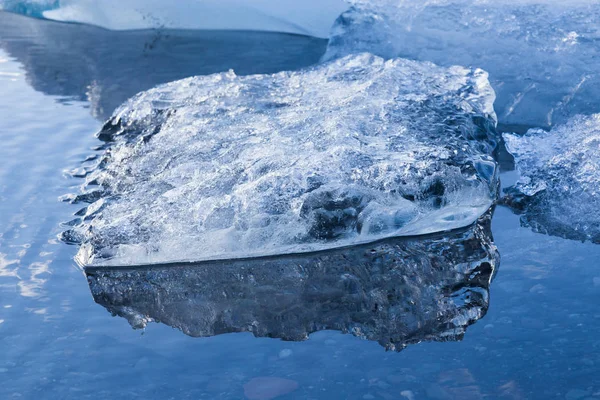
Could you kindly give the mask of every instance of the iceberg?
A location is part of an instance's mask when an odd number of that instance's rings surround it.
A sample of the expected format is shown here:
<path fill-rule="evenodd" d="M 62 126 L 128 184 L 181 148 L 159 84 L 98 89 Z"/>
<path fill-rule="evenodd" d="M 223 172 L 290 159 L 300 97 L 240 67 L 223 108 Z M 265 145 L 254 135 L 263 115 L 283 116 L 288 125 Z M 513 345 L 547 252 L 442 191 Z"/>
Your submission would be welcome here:
<path fill-rule="evenodd" d="M 515 185 L 507 190 L 507 196 L 502 200 L 520 214 L 523 225 L 532 227 L 535 231 L 578 240 L 600 243 L 600 113 L 588 116 L 577 116 L 564 125 L 557 126 L 548 132 L 540 129 L 529 130 L 524 136 L 513 134 L 503 134 L 509 152 L 515 157 L 516 168 L 520 174 L 520 178 Z"/>
<path fill-rule="evenodd" d="M 546 128 L 566 121 L 577 114 L 593 114 L 600 108 L 600 91 L 596 90 L 600 83 L 600 2 L 593 0 L 560 1 L 556 0 L 435 0 L 425 1 L 403 0 L 354 0 L 351 8 L 338 18 L 332 31 L 328 51 L 323 59 L 329 60 L 349 54 L 367 51 L 386 58 L 400 57 L 431 62 L 444 66 L 459 65 L 485 69 L 489 74 L 491 83 L 497 95 L 495 107 L 500 124 Z"/>
<path fill-rule="evenodd" d="M 366 53 L 343 58 L 303 70 L 265 75 L 237 76 L 233 71 L 171 82 L 139 94 L 119 107 L 97 135 L 104 143 L 104 153 L 73 173 L 86 179 L 82 192 L 66 198 L 74 202 L 88 202 L 63 236 L 64 241 L 82 244 L 76 260 L 82 265 L 123 265 L 239 258 L 315 251 L 370 242 L 388 237 L 418 235 L 447 231 L 470 225 L 488 210 L 497 197 L 498 182 L 495 162 L 490 155 L 496 146 L 494 95 L 484 71 L 458 67 L 444 68 L 428 63 L 400 59 L 386 60 Z"/>
<path fill-rule="evenodd" d="M 377 341 L 387 349 L 399 351 L 411 344 L 423 341 L 446 341 L 462 339 L 468 327 L 484 316 L 488 308 L 490 283 L 499 263 L 499 256 L 491 238 L 490 223 L 491 213 L 487 213 L 475 224 L 466 229 L 448 234 L 417 238 L 391 238 L 372 244 L 308 254 L 273 257 L 146 266 L 114 267 L 90 267 L 85 270 L 94 300 L 114 315 L 126 318 L 133 328 L 144 328 L 151 321 L 172 326 L 193 337 L 205 337 L 234 332 L 250 332 L 257 336 L 297 341 L 307 339 L 310 333 L 323 330 L 339 330 L 364 339 Z"/>
<path fill-rule="evenodd" d="M 250 1 L 244 0 L 183 0 L 172 2 L 159 0 L 0 0 L 0 9 L 59 21 L 85 23 L 118 30 L 127 29 L 167 28 L 217 30 L 251 30 L 292 33 L 327 38 L 333 22 L 348 6 L 343 0 L 254 0 Z"/>

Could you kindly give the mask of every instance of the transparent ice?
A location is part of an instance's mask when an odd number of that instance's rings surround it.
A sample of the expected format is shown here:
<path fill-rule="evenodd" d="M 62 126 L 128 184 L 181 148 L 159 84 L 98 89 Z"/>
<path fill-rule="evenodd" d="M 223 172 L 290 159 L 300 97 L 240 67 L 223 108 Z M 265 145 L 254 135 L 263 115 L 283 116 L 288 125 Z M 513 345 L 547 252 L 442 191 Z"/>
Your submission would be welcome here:
<path fill-rule="evenodd" d="M 230 72 L 172 82 L 141 93 L 117 109 L 98 136 L 107 143 L 105 153 L 88 168 L 75 173 L 87 176 L 84 191 L 70 200 L 91 202 L 72 223 L 73 229 L 64 234 L 65 240 L 83 243 L 78 258 L 80 264 L 125 264 L 240 257 L 310 251 L 372 241 L 383 237 L 441 232 L 471 224 L 490 207 L 497 195 L 496 165 L 490 155 L 496 145 L 493 94 L 485 72 L 458 67 L 444 68 L 427 63 L 398 59 L 387 61 L 367 53 L 344 58 L 300 71 L 240 77 Z"/>
<path fill-rule="evenodd" d="M 485 69 L 489 73 L 491 83 L 497 95 L 495 106 L 500 124 L 546 127 L 562 122 L 579 113 L 590 114 L 600 111 L 600 45 L 600 2 L 593 0 L 431 0 L 427 1 L 405 0 L 355 0 L 352 7 L 339 17 L 333 29 L 329 47 L 325 59 L 331 59 L 351 53 L 367 51 L 386 58 L 399 57 L 433 62 L 443 66 L 460 65 Z"/>
<path fill-rule="evenodd" d="M 513 188 L 509 189 L 506 201 L 523 214 L 521 219 L 524 224 L 531 226 L 537 231 L 580 240 L 590 240 L 600 244 L 600 113 L 589 116 L 577 116 L 564 125 L 557 126 L 549 132 L 539 129 L 531 129 L 526 135 L 504 134 L 508 150 L 514 155 L 520 178 Z"/>

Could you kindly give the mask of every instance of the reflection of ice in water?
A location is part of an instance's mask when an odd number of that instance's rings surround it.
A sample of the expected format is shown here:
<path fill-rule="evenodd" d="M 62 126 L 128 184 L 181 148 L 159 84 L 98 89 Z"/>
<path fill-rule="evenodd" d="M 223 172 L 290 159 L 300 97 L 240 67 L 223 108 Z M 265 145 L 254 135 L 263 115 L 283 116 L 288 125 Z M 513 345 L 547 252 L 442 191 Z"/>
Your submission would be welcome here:
<path fill-rule="evenodd" d="M 47 260 L 43 262 L 35 262 L 30 264 L 27 268 L 29 276 L 28 279 L 21 279 L 18 284 L 21 295 L 25 297 L 40 297 L 43 293 L 43 287 L 47 280 L 47 275 L 50 274 L 50 268 L 51 260 Z"/>
<path fill-rule="evenodd" d="M 266 32 L 249 32 L 182 30 L 159 30 L 111 31 L 92 26 L 57 23 L 32 19 L 9 13 L 0 13 L 0 47 L 22 64 L 29 83 L 33 88 L 49 95 L 63 96 L 89 102 L 88 106 L 94 117 L 104 120 L 123 102 L 140 91 L 149 89 L 159 84 L 191 76 L 221 72 L 233 69 L 239 75 L 276 72 L 284 70 L 293 70 L 316 63 L 325 51 L 327 40 L 306 36 Z M 24 73 L 20 70 L 9 73 Z"/>
<path fill-rule="evenodd" d="M 0 277 L 18 277 L 18 272 L 17 274 L 18 269 L 19 259 L 8 259 L 6 254 L 0 252 Z"/>
<path fill-rule="evenodd" d="M 55 267 L 56 249 L 61 248 L 54 238 L 59 228 L 59 223 L 70 211 L 57 201 L 59 195 L 69 183 L 62 175 L 62 169 L 79 162 L 85 153 L 80 147 L 86 148 L 92 142 L 85 133 L 97 124 L 80 102 L 72 104 L 64 115 L 60 109 L 66 109 L 64 98 L 45 95 L 34 90 L 26 81 L 26 69 L 0 48 L 0 89 L 3 98 L 0 103 L 3 116 L 0 120 L 2 143 L 0 151 L 0 319 L 5 320 L 4 325 L 19 325 L 25 311 L 46 321 L 59 310 L 49 300 L 48 284 Z M 4 17 L 0 17 L 2 48 L 11 40 L 5 33 Z M 71 262 L 64 262 L 63 267 L 69 269 Z"/>
<path fill-rule="evenodd" d="M 85 269 L 94 299 L 114 314 L 126 318 L 134 328 L 144 328 L 149 321 L 157 321 L 179 329 L 190 336 L 203 337 L 233 332 L 252 332 L 255 336 L 280 338 L 294 341 L 307 339 L 309 334 L 328 329 L 340 330 L 365 339 L 377 341 L 388 349 L 401 350 L 408 345 L 422 341 L 438 341 L 461 340 L 468 327 L 486 314 L 489 302 L 489 286 L 500 260 L 490 232 L 491 213 L 487 213 L 477 224 L 461 231 L 434 236 L 413 238 L 393 238 L 375 243 L 313 253 L 274 257 L 132 267 L 91 267 Z"/>
<path fill-rule="evenodd" d="M 16 254 L 17 258 L 10 260 L 6 254 L 0 252 L 0 277 L 5 278 L 16 278 L 16 283 L 0 283 L 0 287 L 17 287 L 20 295 L 25 297 L 38 298 L 44 294 L 44 286 L 50 273 L 50 267 L 51 261 L 50 259 L 43 261 L 33 262 L 24 267 L 20 261 L 26 254 L 26 248 Z M 11 282 L 11 280 L 6 281 Z"/>
<path fill-rule="evenodd" d="M 44 287 L 50 273 L 50 269 L 51 259 L 32 262 L 24 265 L 22 260 L 26 258 L 28 250 L 31 246 L 28 244 L 23 245 L 13 245 L 9 247 L 20 249 L 14 252 L 13 259 L 9 258 L 7 254 L 0 253 L 0 277 L 5 278 L 16 278 L 16 283 L 0 283 L 0 286 L 9 287 L 16 287 L 20 295 L 24 297 L 34 298 L 38 298 L 45 294 Z M 11 280 L 6 281 L 11 282 Z"/>

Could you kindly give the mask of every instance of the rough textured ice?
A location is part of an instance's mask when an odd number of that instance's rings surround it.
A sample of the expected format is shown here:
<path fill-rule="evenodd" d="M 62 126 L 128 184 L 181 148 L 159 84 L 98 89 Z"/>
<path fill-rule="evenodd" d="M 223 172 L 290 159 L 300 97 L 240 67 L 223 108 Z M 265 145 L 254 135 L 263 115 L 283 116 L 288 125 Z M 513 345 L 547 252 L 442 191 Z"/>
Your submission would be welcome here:
<path fill-rule="evenodd" d="M 315 250 L 371 241 L 388 236 L 426 234 L 470 225 L 491 206 L 497 195 L 496 165 L 489 155 L 495 146 L 493 103 L 494 97 L 485 72 L 457 67 L 446 69 L 431 64 L 399 59 L 388 61 L 363 53 L 301 71 L 241 77 L 231 72 L 176 81 L 139 94 L 119 108 L 98 135 L 107 143 L 107 150 L 95 167 L 76 173 L 88 176 L 85 191 L 72 200 L 92 202 L 64 235 L 65 240 L 83 243 L 78 259 L 82 264 L 128 264 L 253 256 Z"/>
<path fill-rule="evenodd" d="M 180 29 L 210 29 L 247 30 L 284 32 L 327 38 L 333 22 L 349 5 L 342 0 L 192 0 L 165 1 L 161 0 L 0 0 L 0 9 L 56 20 L 91 24 L 113 29 L 175 28 Z"/>
<path fill-rule="evenodd" d="M 600 113 L 589 116 L 579 116 L 549 132 L 538 129 L 533 129 L 523 136 L 508 134 L 504 135 L 508 150 L 514 155 L 520 178 L 516 185 L 508 190 L 506 202 L 523 214 L 521 219 L 524 224 L 532 227 L 537 231 L 564 237 L 600 243 Z"/>
<path fill-rule="evenodd" d="M 600 3 L 596 0 L 428 0 L 354 0 L 352 8 L 339 17 L 333 29 L 326 60 L 352 53 L 367 51 L 385 57 L 400 57 L 433 62 L 443 66 L 460 65 L 481 68 L 489 72 L 491 83 L 497 94 L 496 109 L 500 123 L 546 127 L 563 122 L 575 115 L 596 113 L 600 107 L 600 33 Z"/>
<path fill-rule="evenodd" d="M 445 341 L 461 339 L 468 326 L 484 316 L 488 308 L 490 283 L 500 260 L 490 232 L 490 212 L 477 223 L 460 232 L 422 238 L 391 238 L 377 243 L 315 253 L 253 259 L 147 266 L 135 268 L 99 267 L 85 269 L 94 300 L 115 315 L 126 318 L 133 327 L 142 328 L 150 321 L 160 322 L 182 330 L 186 334 L 197 337 L 211 336 L 232 332 L 252 332 L 255 336 L 281 338 L 287 340 L 305 340 L 310 333 L 327 329 L 341 330 L 369 340 L 376 340 L 388 349 L 400 350 L 409 344 L 427 340 Z"/>

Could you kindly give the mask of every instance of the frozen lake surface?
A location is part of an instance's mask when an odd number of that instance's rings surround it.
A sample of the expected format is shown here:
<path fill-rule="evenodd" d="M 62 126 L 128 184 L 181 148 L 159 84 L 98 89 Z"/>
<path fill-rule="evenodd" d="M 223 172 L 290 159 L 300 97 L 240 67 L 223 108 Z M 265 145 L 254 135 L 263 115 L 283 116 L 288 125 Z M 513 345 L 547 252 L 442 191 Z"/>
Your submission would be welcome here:
<path fill-rule="evenodd" d="M 355 294 L 355 287 L 369 287 L 375 278 L 385 280 L 394 270 L 361 276 L 364 266 L 377 267 L 377 254 L 355 268 L 354 278 L 336 291 L 337 282 L 303 258 L 316 283 L 332 291 L 321 290 L 315 303 L 304 297 L 305 313 L 300 321 L 289 321 L 277 315 L 257 315 L 257 320 L 271 323 L 265 334 L 248 328 L 248 323 L 229 314 L 231 325 L 221 325 L 200 313 L 185 314 L 193 306 L 230 304 L 217 297 L 218 290 L 244 290 L 243 302 L 228 306 L 243 312 L 261 310 L 261 300 L 282 284 L 255 270 L 254 276 L 270 284 L 263 293 L 250 286 L 223 285 L 227 277 L 215 275 L 209 300 L 184 292 L 161 292 L 159 288 L 190 281 L 178 274 L 137 277 L 145 296 L 133 296 L 138 303 L 121 304 L 128 290 L 109 293 L 91 277 L 91 286 L 73 260 L 77 249 L 59 242 L 60 222 L 69 221 L 80 207 L 57 201 L 62 194 L 77 191 L 82 181 L 65 173 L 78 167 L 99 143 L 93 135 L 117 106 L 137 92 L 187 76 L 235 69 L 239 75 L 297 69 L 316 63 L 325 52 L 326 40 L 284 34 L 203 32 L 179 30 L 112 32 L 93 27 L 35 20 L 0 12 L 0 289 L 0 398 L 128 399 L 135 398 L 214 399 L 483 399 L 600 399 L 600 245 L 536 233 L 520 224 L 519 217 L 503 206 L 497 207 L 492 218 L 491 235 L 502 260 L 493 270 L 480 268 L 472 282 L 441 269 L 431 276 L 439 282 L 455 282 L 442 287 L 430 284 L 427 292 L 418 292 L 410 279 L 397 287 L 403 290 L 398 297 L 356 299 L 359 306 L 341 311 L 339 299 Z M 389 316 L 380 310 L 376 318 L 364 318 L 363 306 L 390 305 L 405 325 L 428 320 L 429 303 L 403 304 L 412 298 L 465 300 L 465 306 L 453 315 L 467 318 L 451 320 L 457 336 L 445 336 L 450 342 L 412 344 L 400 352 L 386 352 L 380 344 Z M 485 246 L 490 235 L 482 230 L 466 252 L 454 255 L 438 251 L 440 257 L 468 258 L 464 268 L 493 260 L 493 249 Z M 407 259 L 426 269 L 429 252 L 446 248 L 435 240 L 392 251 L 413 251 Z M 338 310 L 360 322 L 363 334 L 343 334 L 333 329 L 347 329 L 346 320 L 327 319 L 331 310 Z M 148 324 L 144 331 L 130 329 L 139 310 L 164 322 Z M 504 153 L 501 178 L 505 187 L 515 182 L 511 158 Z M 439 340 L 445 330 L 424 323 L 418 338 Z M 250 334 L 290 338 L 288 326 L 295 335 L 313 331 L 305 341 L 284 341 Z M 173 307 L 152 308 L 157 295 Z M 287 276 L 292 284 L 303 277 L 290 268 Z M 278 305 L 295 298 L 297 291 L 289 290 Z M 196 268 L 189 271 L 202 281 L 204 270 Z M 466 298 L 464 287 L 478 289 Z M 413 343 L 404 336 L 395 338 L 401 343 Z M 327 304 L 332 308 L 313 308 L 311 304 Z M 106 279 L 122 279 L 110 272 Z M 112 317 L 106 308 L 124 317 Z M 398 272 L 407 268 L 399 263 Z M 457 297 L 446 286 L 457 290 Z"/>

